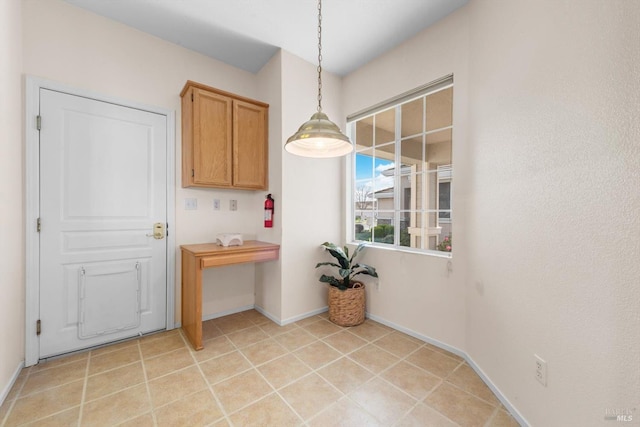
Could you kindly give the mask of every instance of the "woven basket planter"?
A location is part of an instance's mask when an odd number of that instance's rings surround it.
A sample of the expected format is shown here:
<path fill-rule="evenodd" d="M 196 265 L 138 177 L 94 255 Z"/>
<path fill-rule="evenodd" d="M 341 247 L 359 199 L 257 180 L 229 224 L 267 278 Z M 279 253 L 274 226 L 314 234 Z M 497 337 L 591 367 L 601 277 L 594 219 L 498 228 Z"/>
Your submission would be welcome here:
<path fill-rule="evenodd" d="M 329 312 L 329 320 L 338 325 L 343 326 L 355 326 L 364 322 L 365 318 L 365 285 L 356 281 L 353 288 L 341 290 L 334 286 L 329 286 L 328 300 Z"/>

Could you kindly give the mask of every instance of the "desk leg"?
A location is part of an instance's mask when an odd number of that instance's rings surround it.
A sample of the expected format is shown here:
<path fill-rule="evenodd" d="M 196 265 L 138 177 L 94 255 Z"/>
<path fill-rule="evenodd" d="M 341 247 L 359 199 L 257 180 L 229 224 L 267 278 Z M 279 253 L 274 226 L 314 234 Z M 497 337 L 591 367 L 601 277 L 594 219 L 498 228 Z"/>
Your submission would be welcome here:
<path fill-rule="evenodd" d="M 203 348 L 202 341 L 202 271 L 199 259 L 191 254 L 182 251 L 182 329 L 195 350 L 200 350 Z"/>

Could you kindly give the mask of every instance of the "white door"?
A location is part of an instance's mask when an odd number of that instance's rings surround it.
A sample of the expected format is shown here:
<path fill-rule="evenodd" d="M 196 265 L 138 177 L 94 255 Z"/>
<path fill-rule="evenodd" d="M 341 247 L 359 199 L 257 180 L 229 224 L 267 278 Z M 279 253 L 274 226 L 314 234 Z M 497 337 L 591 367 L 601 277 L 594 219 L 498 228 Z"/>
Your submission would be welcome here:
<path fill-rule="evenodd" d="M 40 89 L 40 314 L 41 327 L 39 357 L 44 358 L 166 328 L 167 271 L 165 227 L 167 223 L 166 116 L 46 89 Z"/>

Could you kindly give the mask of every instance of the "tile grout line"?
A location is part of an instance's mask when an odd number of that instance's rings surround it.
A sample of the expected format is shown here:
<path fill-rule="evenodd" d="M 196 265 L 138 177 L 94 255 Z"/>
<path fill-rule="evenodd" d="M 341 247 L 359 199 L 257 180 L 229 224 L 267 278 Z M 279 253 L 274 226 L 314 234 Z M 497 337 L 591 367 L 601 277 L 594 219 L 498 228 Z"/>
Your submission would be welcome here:
<path fill-rule="evenodd" d="M 31 367 L 23 368 L 26 372 L 25 373 L 25 377 L 19 387 L 16 391 L 15 396 L 12 400 L 9 406 L 5 415 L 1 421 L 0 419 L 0 426 L 4 427 L 6 422 L 8 422 L 10 415 L 14 408 L 16 403 L 21 396 L 22 391 L 26 383 L 30 376 L 32 371 Z"/>
<path fill-rule="evenodd" d="M 498 407 L 496 407 L 483 426 L 486 427 L 490 427 L 491 424 L 494 419 L 495 417 L 496 419 L 498 412 L 499 414 L 500 408 Z"/>
<path fill-rule="evenodd" d="M 82 418 L 84 414 L 84 404 L 86 399 L 86 395 L 88 384 L 89 371 L 91 362 L 92 351 L 89 351 L 87 357 L 84 379 L 79 411 L 77 426 L 81 427 L 82 423 Z"/>
<path fill-rule="evenodd" d="M 233 376 L 221 381 L 225 381 L 231 378 L 235 377 L 252 369 L 257 372 L 264 381 L 272 388 L 273 392 L 242 407 L 232 413 L 236 413 L 264 399 L 274 393 L 285 403 L 302 422 L 303 425 L 308 425 L 308 421 L 316 417 L 319 414 L 315 414 L 309 420 L 305 420 L 291 405 L 287 399 L 285 399 L 279 391 L 302 379 L 310 376 L 314 373 L 326 382 L 333 388 L 344 397 L 347 396 L 339 390 L 316 371 L 334 362 L 327 363 L 316 369 L 314 369 L 297 356 L 295 352 L 319 342 L 324 343 L 321 338 L 309 332 L 304 326 L 296 325 L 298 329 L 303 329 L 306 333 L 315 338 L 314 341 L 299 347 L 294 350 L 285 347 L 275 339 L 273 340 L 281 347 L 288 352 L 287 353 L 264 363 L 259 366 L 261 366 L 279 358 L 289 355 L 295 358 L 303 364 L 312 370 L 289 383 L 284 385 L 278 389 L 272 384 L 267 379 L 253 362 L 243 353 L 241 348 L 236 345 L 232 340 L 227 337 L 236 348 L 236 349 L 250 365 L 251 369 L 246 370 Z M 273 338 L 271 335 L 269 337 L 247 346 L 248 347 Z M 312 324 L 323 319 L 318 319 L 317 321 L 308 323 Z M 292 331 L 289 331 L 279 335 L 287 334 Z M 339 354 L 344 354 L 338 350 Z"/>
<path fill-rule="evenodd" d="M 398 424 L 420 404 L 424 404 L 431 409 L 435 410 L 446 419 L 457 425 L 457 423 L 424 402 L 425 399 L 439 387 L 446 382 L 446 378 L 461 366 L 464 365 L 464 359 L 450 372 L 444 377 L 440 377 L 434 373 L 415 365 L 406 359 L 413 354 L 423 348 L 433 351 L 425 343 L 419 344 L 417 348 L 409 352 L 403 356 L 396 355 L 376 344 L 377 341 L 393 333 L 392 331 L 372 340 L 366 339 L 356 334 L 354 334 L 368 343 L 358 348 L 361 349 L 370 344 L 374 346 L 379 350 L 390 354 L 399 359 L 378 373 L 374 373 L 354 359 L 345 354 L 344 356 L 366 370 L 374 374 L 374 376 L 363 384 L 371 382 L 375 378 L 383 381 L 410 398 L 415 401 L 411 408 L 396 420 L 394 421 L 393 425 Z M 415 398 L 404 390 L 382 377 L 382 373 L 386 372 L 403 361 L 420 370 L 439 379 L 439 383 L 435 386 L 421 399 Z M 357 405 L 367 413 L 373 415 L 356 402 L 353 402 Z M 448 355 L 436 352 L 452 360 L 458 361 Z M 478 397 L 473 394 L 466 392 L 474 397 Z M 355 353 L 356 349 L 348 354 Z M 344 395 L 352 401 L 348 395 Z M 485 402 L 487 402 L 483 399 L 479 399 Z"/>
<path fill-rule="evenodd" d="M 397 420 L 395 420 L 394 424 L 406 416 L 419 402 L 419 400 L 410 395 L 403 390 L 381 377 L 381 374 L 401 362 L 404 359 L 378 346 L 374 342 L 386 336 L 390 335 L 394 331 L 386 331 L 388 332 L 373 339 L 366 338 L 354 333 L 353 335 L 363 340 L 366 343 L 348 353 L 335 349 L 341 356 L 334 360 L 312 371 L 319 376 L 342 394 L 341 398 L 310 418 L 307 422 L 319 417 L 323 413 L 327 411 L 332 406 L 344 398 L 355 405 L 374 419 L 380 421 L 377 417 L 349 396 L 349 393 L 345 393 L 340 390 L 321 374 L 318 371 L 323 368 L 330 365 L 343 358 L 347 359 L 366 371 L 374 375 L 356 388 L 356 390 L 366 384 L 371 382 L 375 379 L 385 382 L 401 392 L 416 402 L 410 409 Z M 360 350 L 368 345 L 372 345 L 378 349 L 378 351 L 383 351 L 399 359 L 389 366 L 377 373 L 372 371 L 353 358 L 348 356 Z M 348 329 L 342 327 L 342 330 L 317 339 L 332 348 L 330 344 L 325 342 L 324 339 Z"/>
<path fill-rule="evenodd" d="M 224 419 L 229 425 L 234 426 L 230 419 L 225 408 L 219 398 L 215 392 L 213 388 L 213 384 L 210 383 L 201 368 L 200 363 L 195 356 L 195 351 L 193 351 L 190 343 L 185 338 L 180 330 L 180 335 L 188 350 L 201 376 L 205 382 L 208 388 L 216 403 L 224 416 L 220 419 Z M 220 421 L 219 419 L 209 424 L 212 425 Z M 233 345 L 235 345 L 223 334 L 224 337 Z M 207 359 L 206 361 L 213 360 L 211 359 Z"/>
<path fill-rule="evenodd" d="M 232 414 L 239 412 L 248 407 L 264 399 L 273 393 L 277 395 L 293 412 L 302 422 L 304 424 L 306 424 L 304 419 L 291 405 L 279 392 L 273 384 L 271 384 L 258 368 L 229 337 L 226 337 L 236 349 L 236 350 L 249 364 L 251 368 L 226 379 L 219 381 L 222 382 L 235 377 L 251 370 L 255 371 L 272 389 L 272 393 L 266 395 L 236 410 Z M 288 352 L 285 354 L 263 363 L 261 366 L 279 358 L 289 355 L 294 357 L 304 364 L 292 351 L 285 347 L 271 336 L 268 336 L 268 338 L 249 345 L 247 347 L 254 345 L 267 340 L 268 339 L 272 339 L 282 348 Z M 295 380 L 296 381 L 311 374 L 309 373 Z M 281 389 L 293 383 L 292 382 L 280 388 Z M 289 331 L 279 335 L 283 335 L 292 331 Z M 229 419 L 229 421 L 232 426 L 233 424 Z"/>
<path fill-rule="evenodd" d="M 313 370 L 313 372 L 334 388 L 342 395 L 338 400 L 310 418 L 307 422 L 311 421 L 319 417 L 340 401 L 346 399 L 369 415 L 374 419 L 378 419 L 365 408 L 355 401 L 350 398 L 349 393 L 346 393 L 339 389 L 330 381 L 322 375 L 319 371 L 343 358 L 347 359 L 366 371 L 372 374 L 373 376 L 358 387 L 356 389 L 376 378 L 378 375 L 367 368 L 349 356 L 350 355 L 373 343 L 371 340 L 353 333 L 349 332 L 356 337 L 363 340 L 364 344 L 348 352 L 341 351 L 324 340 L 328 338 L 348 330 L 346 327 L 341 327 L 339 324 L 340 330 L 321 337 L 317 337 L 319 342 L 321 342 L 338 352 L 340 356 L 336 359 Z M 303 329 L 310 325 L 317 323 L 318 321 L 314 322 L 311 322 L 307 325 L 302 326 Z M 381 338 L 389 334 L 385 334 L 375 339 Z M 332 324 L 334 324 L 327 319 L 322 319 Z"/>
<path fill-rule="evenodd" d="M 147 371 L 146 365 L 142 351 L 142 345 L 139 339 L 137 341 L 138 350 L 142 367 L 143 375 L 145 386 L 151 409 L 151 415 L 154 427 L 158 425 L 156 413 L 154 404 L 152 399 Z"/>

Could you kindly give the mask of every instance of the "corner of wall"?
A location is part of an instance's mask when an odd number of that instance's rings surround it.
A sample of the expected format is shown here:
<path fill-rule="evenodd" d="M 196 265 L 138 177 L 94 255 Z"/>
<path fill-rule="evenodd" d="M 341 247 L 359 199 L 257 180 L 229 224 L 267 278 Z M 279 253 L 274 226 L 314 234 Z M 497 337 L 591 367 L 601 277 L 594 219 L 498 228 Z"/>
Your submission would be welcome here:
<path fill-rule="evenodd" d="M 0 140 L 0 208 L 0 270 L 2 299 L 0 298 L 0 339 L 0 391 L 0 404 L 24 362 L 25 320 L 25 287 L 24 268 L 25 264 L 24 223 L 24 182 L 23 124 L 22 39 L 22 2 L 18 0 L 0 1 L 0 60 L 4 64 L 0 69 L 0 126 L 3 136 Z"/>

